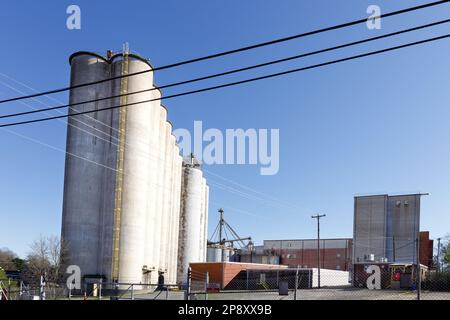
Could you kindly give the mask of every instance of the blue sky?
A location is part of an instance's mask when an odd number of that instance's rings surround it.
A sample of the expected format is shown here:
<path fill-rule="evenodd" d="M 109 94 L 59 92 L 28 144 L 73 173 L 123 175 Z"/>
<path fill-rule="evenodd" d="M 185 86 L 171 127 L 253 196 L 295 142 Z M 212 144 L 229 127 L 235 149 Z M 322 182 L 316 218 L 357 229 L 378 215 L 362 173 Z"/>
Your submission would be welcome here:
<path fill-rule="evenodd" d="M 227 165 L 208 166 L 206 175 L 211 181 L 209 229 L 213 230 L 217 220 L 217 208 L 223 205 L 228 222 L 243 236 L 252 235 L 256 241 L 278 238 L 307 238 L 315 236 L 315 221 L 309 217 L 316 212 L 328 214 L 322 222 L 322 236 L 327 237 L 352 237 L 353 198 L 356 194 L 430 192 L 422 201 L 422 229 L 431 231 L 432 238 L 448 233 L 450 198 L 449 100 L 450 40 L 443 41 L 237 87 L 165 101 L 173 127 L 192 129 L 194 120 L 202 120 L 205 128 L 280 128 L 280 172 L 273 176 L 261 176 L 257 166 Z M 0 99 L 18 95 L 11 87 L 30 93 L 29 89 L 9 79 L 5 75 L 38 90 L 66 86 L 69 81 L 68 56 L 79 49 L 104 53 L 108 49 L 119 50 L 123 42 L 128 41 L 132 50 L 148 58 L 157 66 L 336 24 L 364 17 L 369 4 L 378 4 L 384 13 L 426 2 L 424 1 L 370 1 L 356 0 L 334 1 L 180 1 L 130 1 L 121 5 L 105 1 L 14 1 L 0 4 L 0 31 L 3 47 L 0 54 Z M 8 247 L 23 256 L 28 252 L 30 243 L 40 235 L 60 235 L 64 164 L 64 153 L 22 137 L 27 136 L 58 149 L 65 149 L 66 122 L 53 121 L 25 126 L 9 128 L 22 136 L 1 130 L 0 185 L 0 247 Z M 159 72 L 154 77 L 159 85 L 296 54 L 427 23 L 449 17 L 450 4 L 383 20 L 381 30 L 368 30 L 365 24 L 210 61 Z M 442 34 L 448 33 L 448 24 L 439 27 L 228 77 L 164 92 L 166 94 L 302 66 Z M 66 7 L 74 3 L 81 7 L 83 29 L 70 31 L 66 27 Z M 217 182 L 256 195 L 252 199 L 218 188 Z M 0 106 L 1 114 L 28 109 L 18 102 Z M 219 175 L 256 191 L 250 191 L 213 175 Z M 56 99 L 67 102 L 67 94 L 57 94 Z M 33 107 L 43 107 L 38 101 L 28 100 Z M 54 101 L 42 97 L 41 102 L 54 105 Z"/>

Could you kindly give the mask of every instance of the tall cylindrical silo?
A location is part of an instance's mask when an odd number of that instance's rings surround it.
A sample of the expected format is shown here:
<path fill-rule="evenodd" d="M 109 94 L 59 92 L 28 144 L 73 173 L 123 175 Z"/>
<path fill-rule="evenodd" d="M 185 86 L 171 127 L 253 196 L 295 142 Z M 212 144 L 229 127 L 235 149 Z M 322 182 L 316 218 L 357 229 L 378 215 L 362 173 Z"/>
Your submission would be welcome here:
<path fill-rule="evenodd" d="M 167 259 L 168 279 L 169 283 L 175 283 L 174 278 L 173 261 L 175 258 L 173 254 L 174 252 L 174 247 L 178 245 L 174 243 L 173 239 L 175 231 L 175 213 L 174 206 L 176 199 L 175 193 L 176 183 L 176 178 L 177 170 L 175 166 L 176 162 L 177 151 L 179 148 L 176 144 L 176 138 L 172 133 L 171 138 L 171 148 L 172 152 L 171 163 L 171 179 L 169 195 L 169 212 L 168 210 L 169 218 L 169 229 L 167 241 L 168 243 Z M 176 275 L 176 269 L 175 272 Z"/>
<path fill-rule="evenodd" d="M 181 211 L 182 170 L 182 160 L 172 132 L 172 127 L 167 121 L 167 110 L 157 100 L 122 108 L 96 112 L 83 119 L 86 124 L 105 132 L 107 139 L 102 140 L 69 126 L 67 138 L 67 151 L 64 193 L 62 236 L 69 247 L 69 263 L 79 265 L 83 275 L 103 275 L 108 281 L 117 280 L 121 282 L 157 282 L 158 270 L 166 271 L 166 282 L 175 282 L 177 275 Z M 133 72 L 150 71 L 142 74 L 71 90 L 70 102 L 72 103 L 153 88 L 152 67 L 146 60 L 131 54 L 120 54 L 107 59 L 92 53 L 80 52 L 71 56 L 72 76 L 71 85 L 100 80 Z M 73 107 L 71 112 L 99 109 L 117 105 L 158 98 L 162 95 L 158 89 Z M 187 229 L 196 231 L 193 236 L 204 238 L 204 199 L 199 199 L 200 210 L 195 210 L 200 216 L 187 224 Z M 201 246 L 197 246 L 191 261 L 201 261 Z M 188 182 L 196 177 L 195 170 L 199 171 L 202 180 L 201 171 L 194 167 Z M 183 207 L 193 209 L 192 200 L 188 200 Z M 90 159 L 85 161 L 72 155 Z M 187 199 L 192 199 L 189 192 Z M 197 187 L 204 184 L 203 180 Z M 194 216 L 188 212 L 188 217 Z M 193 243 L 198 240 L 188 240 Z"/>
<path fill-rule="evenodd" d="M 179 253 L 178 277 L 177 281 L 184 283 L 186 280 L 186 274 L 190 262 L 198 262 L 200 255 L 200 238 L 202 206 L 203 191 L 202 184 L 202 171 L 192 163 L 186 163 L 183 168 L 183 182 L 181 196 L 181 211 L 179 237 Z"/>
<path fill-rule="evenodd" d="M 166 148 L 167 148 L 166 139 L 166 131 L 167 109 L 160 104 L 159 108 L 159 117 L 160 115 L 159 124 L 159 157 L 157 161 L 158 162 L 157 183 L 158 185 L 157 190 L 156 205 L 155 216 L 154 235 L 153 239 L 154 243 L 153 259 L 156 269 L 154 279 L 157 280 L 158 271 L 162 270 L 160 262 L 160 255 L 162 227 L 162 221 L 164 206 L 164 200 L 163 202 L 165 183 L 164 176 Z"/>
<path fill-rule="evenodd" d="M 173 152 L 175 140 L 172 134 L 172 126 L 170 122 L 166 120 L 166 146 L 165 153 L 164 176 L 163 205 L 163 209 L 161 221 L 161 239 L 160 254 L 160 269 L 164 273 L 166 279 L 168 276 L 168 259 L 170 247 L 169 238 L 170 227 L 171 197 L 172 170 Z"/>
<path fill-rule="evenodd" d="M 160 155 L 159 148 L 161 147 L 160 140 L 160 135 L 165 133 L 160 133 L 160 100 L 152 101 L 150 125 L 152 133 L 149 150 L 149 171 L 150 173 L 148 181 L 149 187 L 148 191 L 147 208 L 146 231 L 145 249 L 144 258 L 144 264 L 147 270 L 146 269 L 145 283 L 156 283 L 158 266 L 156 264 L 154 257 L 154 252 L 156 252 L 155 243 L 155 236 L 157 204 L 157 198 L 160 186 L 159 183 L 158 178 Z M 161 99 L 161 91 L 158 89 L 152 91 L 153 95 L 153 99 Z"/>
<path fill-rule="evenodd" d="M 175 149 L 179 147 L 176 145 L 176 141 L 175 136 L 171 133 L 171 150 L 170 173 L 169 197 L 168 216 L 168 233 L 166 238 L 167 244 L 167 254 L 166 252 L 167 258 L 166 265 L 168 270 L 167 277 L 168 283 L 173 283 L 172 280 L 173 273 L 171 269 L 172 265 L 172 260 L 173 244 L 172 239 L 174 230 L 173 226 L 174 216 L 173 217 L 174 209 L 173 211 L 174 198 L 175 171 L 174 163 L 175 157 Z"/>
<path fill-rule="evenodd" d="M 108 176 L 114 178 L 114 171 L 105 168 L 105 150 L 113 147 L 103 140 L 98 139 L 84 131 L 77 130 L 74 126 L 68 125 L 66 151 L 62 228 L 62 238 L 68 247 L 67 254 L 67 264 L 77 264 L 81 269 L 82 275 L 99 273 L 98 259 L 101 248 L 101 241 L 100 234 L 102 227 L 101 215 L 103 214 L 104 202 L 108 202 L 104 195 L 104 183 Z M 92 53 L 80 52 L 71 56 L 70 60 L 71 66 L 71 86 L 83 83 L 95 81 L 110 77 L 109 62 L 102 57 Z M 106 82 L 90 86 L 72 89 L 69 100 L 70 104 L 110 96 L 110 84 Z M 106 102 L 88 103 L 74 106 L 69 110 L 69 114 L 76 112 L 94 110 L 103 106 Z M 108 130 L 90 118 L 82 118 L 83 122 L 90 126 L 103 130 Z M 90 115 L 104 121 L 110 120 L 110 112 L 97 112 Z M 72 124 L 83 116 L 68 117 L 68 124 Z"/>
<path fill-rule="evenodd" d="M 148 150 L 152 134 L 149 124 L 152 106 L 151 102 L 146 102 L 126 107 L 124 139 L 126 143 L 123 162 L 123 183 L 116 191 L 116 198 L 121 197 L 119 252 L 119 258 L 118 281 L 128 283 L 138 283 L 143 280 L 142 273 L 144 262 L 147 205 L 148 191 L 149 163 Z M 147 72 L 142 74 L 120 79 L 120 86 L 116 88 L 115 94 L 121 94 L 151 89 L 153 85 L 153 72 Z M 133 56 L 116 56 L 121 59 L 113 62 L 113 68 L 116 76 L 126 73 L 135 73 L 152 69 L 148 62 Z M 129 95 L 124 102 L 131 103 L 152 99 L 152 93 L 148 91 L 142 93 Z"/>
<path fill-rule="evenodd" d="M 204 236 L 206 242 L 205 247 L 204 257 L 204 261 L 206 261 L 206 259 L 207 251 L 206 253 L 207 247 L 208 237 L 209 213 L 209 192 L 210 190 L 209 185 L 206 185 L 206 191 L 205 189 L 206 196 L 205 194 L 206 202 L 206 206 L 205 208 L 206 212 L 205 217 L 206 215 L 205 224 L 206 226 Z"/>
<path fill-rule="evenodd" d="M 204 239 L 205 223 L 204 225 L 205 219 L 205 196 L 204 198 L 205 193 L 206 183 L 206 179 L 202 177 L 201 186 L 202 190 L 201 204 L 200 223 L 200 227 L 199 232 L 200 234 L 198 246 L 199 246 L 199 258 L 198 262 L 202 262 L 203 260 L 204 251 L 203 244 L 207 245 L 206 244 L 206 240 Z"/>
<path fill-rule="evenodd" d="M 208 218 L 209 196 L 209 187 L 206 182 L 206 180 L 204 177 L 203 182 L 203 191 L 202 208 L 203 218 L 201 222 L 202 230 L 202 236 L 200 244 L 201 251 L 201 255 L 200 256 L 201 260 L 199 261 L 206 261 L 206 257 L 208 229 Z"/>
<path fill-rule="evenodd" d="M 171 283 L 176 283 L 177 274 L 178 252 L 179 221 L 180 215 L 180 205 L 181 183 L 182 159 L 180 155 L 179 147 L 175 145 L 174 152 L 174 159 L 173 163 L 174 167 L 173 172 L 174 179 L 172 195 L 173 199 L 172 210 L 172 228 L 171 243 L 172 247 L 171 252 Z"/>

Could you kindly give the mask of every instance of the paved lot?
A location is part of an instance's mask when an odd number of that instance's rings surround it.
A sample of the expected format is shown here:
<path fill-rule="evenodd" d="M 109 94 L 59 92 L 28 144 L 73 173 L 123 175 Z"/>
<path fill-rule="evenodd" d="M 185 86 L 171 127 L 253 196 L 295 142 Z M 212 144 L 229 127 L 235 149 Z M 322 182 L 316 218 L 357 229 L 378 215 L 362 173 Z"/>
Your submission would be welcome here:
<path fill-rule="evenodd" d="M 417 299 L 417 293 L 413 291 L 381 290 L 372 290 L 349 287 L 347 288 L 334 288 L 306 289 L 297 291 L 297 300 L 413 300 Z M 294 300 L 294 292 L 290 291 L 288 296 L 281 296 L 275 291 L 243 292 L 223 291 L 219 293 L 208 293 L 207 300 Z M 166 298 L 170 300 L 184 300 L 184 292 L 180 291 L 171 291 L 169 292 L 157 292 L 151 293 L 145 292 L 133 294 L 135 299 L 150 299 L 165 300 Z M 432 292 L 422 291 L 422 300 L 450 300 L 450 292 Z M 197 294 L 192 299 L 205 300 L 205 294 Z M 130 298 L 128 296 L 123 298 Z"/>

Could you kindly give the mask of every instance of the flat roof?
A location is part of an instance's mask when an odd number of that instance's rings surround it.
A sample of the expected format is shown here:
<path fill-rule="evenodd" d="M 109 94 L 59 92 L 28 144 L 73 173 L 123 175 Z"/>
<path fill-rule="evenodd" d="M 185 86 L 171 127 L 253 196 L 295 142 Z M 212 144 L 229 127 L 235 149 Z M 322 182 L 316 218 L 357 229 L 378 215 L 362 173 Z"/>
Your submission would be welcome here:
<path fill-rule="evenodd" d="M 311 238 L 307 239 L 272 239 L 262 240 L 265 241 L 317 241 L 317 238 Z M 353 240 L 353 238 L 349 237 L 347 238 L 321 238 L 320 241 L 333 240 L 333 241 L 338 240 Z"/>
<path fill-rule="evenodd" d="M 392 197 L 411 196 L 422 196 L 429 195 L 429 193 L 401 193 L 397 194 L 393 193 L 395 194 L 367 194 L 355 195 L 354 198 L 374 197 L 378 197 L 383 196 Z"/>

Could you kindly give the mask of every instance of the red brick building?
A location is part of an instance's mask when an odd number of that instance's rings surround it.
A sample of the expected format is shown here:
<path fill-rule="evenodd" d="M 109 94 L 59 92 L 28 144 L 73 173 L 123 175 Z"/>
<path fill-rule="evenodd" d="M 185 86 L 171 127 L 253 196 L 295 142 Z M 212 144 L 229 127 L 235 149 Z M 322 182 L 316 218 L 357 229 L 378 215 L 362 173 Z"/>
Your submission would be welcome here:
<path fill-rule="evenodd" d="M 208 272 L 210 284 L 217 284 L 221 290 L 226 288 L 229 284 L 232 281 L 242 272 L 248 270 L 280 270 L 287 269 L 287 267 L 282 265 L 261 264 L 255 263 L 224 262 L 203 262 L 201 263 L 190 263 L 191 271 L 191 276 L 192 282 L 199 281 L 204 281 L 206 272 L 207 274 Z"/>
<path fill-rule="evenodd" d="M 280 257 L 280 264 L 290 266 L 288 267 L 317 268 L 318 264 L 317 259 L 318 253 L 318 249 L 317 239 L 295 239 L 293 240 L 264 240 L 264 250 L 266 254 L 276 255 Z M 347 271 L 351 268 L 352 250 L 352 239 L 348 238 L 341 238 L 337 239 L 320 239 L 320 267 L 326 269 Z"/>
<path fill-rule="evenodd" d="M 420 263 L 430 268 L 434 267 L 433 266 L 433 244 L 434 246 L 433 240 L 430 240 L 429 235 L 429 231 L 421 231 L 420 234 L 419 247 L 419 251 Z"/>

